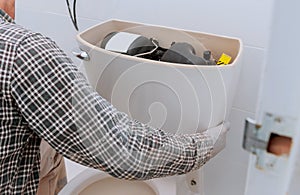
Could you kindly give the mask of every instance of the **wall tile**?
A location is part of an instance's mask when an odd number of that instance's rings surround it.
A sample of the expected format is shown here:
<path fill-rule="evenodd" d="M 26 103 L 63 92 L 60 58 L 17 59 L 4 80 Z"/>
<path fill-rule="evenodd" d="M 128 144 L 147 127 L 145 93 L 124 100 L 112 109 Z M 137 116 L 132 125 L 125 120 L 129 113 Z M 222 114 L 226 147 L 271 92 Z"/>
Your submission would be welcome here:
<path fill-rule="evenodd" d="M 205 166 L 204 169 L 203 183 L 204 183 L 203 187 L 204 195 L 239 195 L 243 195 L 245 190 L 246 185 L 247 171 L 247 165 L 243 165 L 232 162 L 228 162 L 214 161 L 213 160 Z"/>
<path fill-rule="evenodd" d="M 300 173 L 300 167 L 298 162 L 298 167 L 295 168 L 297 169 L 295 169 L 293 177 L 292 177 L 290 186 L 289 193 L 287 194 L 294 195 L 298 195 L 299 193 L 299 189 Z M 299 162 L 299 157 L 298 160 Z"/>
<path fill-rule="evenodd" d="M 227 135 L 226 146 L 227 147 L 223 150 L 218 159 L 221 160 L 243 164 L 248 164 L 249 156 L 249 152 L 245 151 L 242 147 L 243 141 L 244 131 L 245 119 L 249 117 L 250 118 L 254 118 L 254 114 L 252 113 L 247 112 L 235 109 L 232 109 L 229 119 L 230 125 L 230 129 Z"/>
<path fill-rule="evenodd" d="M 269 33 L 271 16 L 272 10 L 273 0 L 259 1 L 240 1 L 236 0 L 224 1 L 220 0 L 206 1 L 199 1 L 189 0 L 183 1 L 179 0 L 169 1 L 146 1 L 142 2 L 135 0 L 129 1 L 120 1 L 118 5 L 116 13 L 113 17 L 123 19 L 170 26 L 180 28 L 207 32 L 224 35 L 238 37 L 244 40 L 244 42 L 248 45 L 259 47 L 265 47 L 267 44 Z"/>
<path fill-rule="evenodd" d="M 46 36 L 50 37 L 52 39 L 65 51 L 67 55 L 71 57 L 76 64 L 80 65 L 81 61 L 75 58 L 71 53 L 72 49 L 77 47 L 76 36 L 78 33 L 74 28 L 68 16 L 46 12 L 42 12 L 25 8 L 18 8 L 18 15 L 16 18 L 16 22 L 21 25 L 36 32 L 39 32 Z M 98 21 L 91 20 L 87 19 L 80 18 L 78 19 L 80 30 L 84 30 L 94 25 L 98 24 Z"/>
<path fill-rule="evenodd" d="M 20 9 L 18 8 L 34 10 L 42 12 L 48 12 L 63 14 L 68 14 L 67 6 L 66 5 L 66 1 L 58 0 L 36 0 L 22 0 L 18 1 L 18 0 L 16 2 L 16 7 L 18 11 Z M 72 3 L 72 0 L 71 1 Z M 18 12 L 17 13 L 18 15 Z"/>
<path fill-rule="evenodd" d="M 235 109 L 232 109 L 231 115 L 229 119 L 231 127 L 227 135 L 227 139 L 226 148 L 219 154 L 208 162 L 204 167 L 204 174 L 203 178 L 204 184 L 204 194 L 213 195 L 223 195 L 221 194 L 239 195 L 244 194 L 246 183 L 248 164 L 250 154 L 242 148 L 242 144 L 244 132 L 244 122 L 245 118 L 250 117 L 254 118 L 254 114 Z"/>
<path fill-rule="evenodd" d="M 101 21 L 112 18 L 116 18 L 169 26 L 224 35 L 242 38 L 247 45 L 259 47 L 264 47 L 268 44 L 268 40 L 273 3 L 273 0 L 255 1 L 248 0 L 244 1 L 233 0 L 227 1 L 218 0 L 206 1 L 201 1 L 189 0 L 183 1 L 179 0 L 167 1 L 160 1 L 158 0 L 141 2 L 136 0 L 124 1 L 117 0 L 107 1 L 93 1 L 77 1 L 77 8 L 78 16 L 81 17 Z M 17 7 L 67 15 L 68 13 L 65 1 L 57 0 L 50 1 L 46 0 L 29 0 L 25 1 L 17 1 Z"/>
<path fill-rule="evenodd" d="M 264 69 L 264 65 L 265 61 L 264 62 L 265 51 L 261 49 L 250 47 L 244 46 L 243 60 L 240 75 L 240 77 L 234 101 L 233 106 L 239 109 L 254 113 L 256 110 L 261 81 L 262 73 Z"/>

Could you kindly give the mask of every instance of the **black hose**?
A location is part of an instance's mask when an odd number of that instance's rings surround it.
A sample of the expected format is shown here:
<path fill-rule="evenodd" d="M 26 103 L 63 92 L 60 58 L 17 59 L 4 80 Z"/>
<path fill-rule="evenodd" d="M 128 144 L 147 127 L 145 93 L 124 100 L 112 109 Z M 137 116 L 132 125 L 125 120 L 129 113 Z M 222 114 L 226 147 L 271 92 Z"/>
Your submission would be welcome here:
<path fill-rule="evenodd" d="M 70 7 L 70 5 L 69 0 L 66 0 L 67 5 L 70 17 L 72 22 L 74 26 L 77 31 L 79 30 L 77 21 L 76 10 L 76 0 L 73 1 L 73 15 Z"/>

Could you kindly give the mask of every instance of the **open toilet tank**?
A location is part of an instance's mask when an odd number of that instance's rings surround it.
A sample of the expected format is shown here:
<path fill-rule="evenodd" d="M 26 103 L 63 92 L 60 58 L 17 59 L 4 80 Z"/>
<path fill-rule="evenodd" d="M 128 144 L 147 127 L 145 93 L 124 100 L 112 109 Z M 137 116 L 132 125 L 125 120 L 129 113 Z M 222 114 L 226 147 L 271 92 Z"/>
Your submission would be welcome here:
<path fill-rule="evenodd" d="M 95 26 L 79 34 L 77 37 L 80 49 L 88 54 L 88 58 L 82 61 L 88 81 L 100 95 L 109 101 L 119 110 L 126 113 L 132 118 L 172 133 L 195 133 L 217 125 L 227 119 L 232 106 L 239 75 L 241 63 L 242 43 L 239 39 L 204 33 L 169 28 L 115 20 L 111 20 Z M 211 51 L 214 58 L 217 59 L 224 53 L 232 57 L 230 64 L 222 66 L 212 65 L 193 65 L 173 63 L 151 60 L 122 54 L 106 50 L 100 47 L 102 41 L 110 32 L 127 32 L 142 35 L 148 38 L 155 38 L 161 46 L 168 47 L 174 42 L 186 42 L 192 45 L 196 49 L 196 54 L 201 55 L 200 48 L 203 46 Z M 159 191 L 154 194 L 162 194 Z M 165 194 L 175 194 L 173 193 L 162 193 Z M 67 186 L 72 185 L 72 181 Z"/>

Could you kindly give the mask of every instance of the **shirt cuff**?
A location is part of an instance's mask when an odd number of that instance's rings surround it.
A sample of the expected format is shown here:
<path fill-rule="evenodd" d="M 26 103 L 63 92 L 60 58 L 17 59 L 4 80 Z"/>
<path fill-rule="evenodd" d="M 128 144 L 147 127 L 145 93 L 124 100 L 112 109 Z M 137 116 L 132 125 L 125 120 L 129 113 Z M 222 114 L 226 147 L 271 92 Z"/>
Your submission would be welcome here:
<path fill-rule="evenodd" d="M 196 170 L 203 166 L 206 162 L 210 160 L 212 151 L 213 151 L 213 142 L 212 137 L 206 134 L 206 133 L 203 133 L 196 135 L 193 137 L 197 148 L 196 151 L 196 158 L 194 166 L 191 171 Z"/>

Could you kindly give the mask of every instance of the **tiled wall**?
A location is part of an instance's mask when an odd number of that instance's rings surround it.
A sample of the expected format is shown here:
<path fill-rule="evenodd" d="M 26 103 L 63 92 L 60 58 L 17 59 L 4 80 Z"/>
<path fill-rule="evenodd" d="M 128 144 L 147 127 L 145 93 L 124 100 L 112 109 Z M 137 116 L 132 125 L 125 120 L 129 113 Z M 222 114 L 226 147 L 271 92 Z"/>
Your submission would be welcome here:
<path fill-rule="evenodd" d="M 107 1 L 97 0 L 79 0 L 78 5 L 79 25 L 81 31 L 102 21 L 112 18 L 162 25 L 173 27 L 237 37 L 241 38 L 244 43 L 244 57 L 240 80 L 230 119 L 231 125 L 231 129 L 228 136 L 227 147 L 221 154 L 205 166 L 205 172 L 204 181 L 206 194 L 213 195 L 229 194 L 234 195 L 239 195 L 244 194 L 249 154 L 241 148 L 242 142 L 244 120 L 247 116 L 254 118 L 258 99 L 258 95 L 262 73 L 264 66 L 264 58 L 269 37 L 271 21 L 273 0 L 247 0 L 243 1 L 235 0 L 213 0 L 209 1 L 197 0 L 183 0 L 162 1 L 156 0 L 148 1 L 126 0 L 128 1 L 114 0 Z M 70 50 L 76 46 L 75 37 L 76 33 L 69 19 L 65 2 L 61 0 L 54 0 L 50 1 L 42 0 L 24 0 L 22 1 L 17 1 L 17 10 L 16 21 L 20 24 L 51 37 L 71 56 Z M 83 168 L 78 168 L 76 164 L 68 162 L 68 173 L 70 178 L 76 175 Z M 81 64 L 75 58 L 75 63 Z"/>

